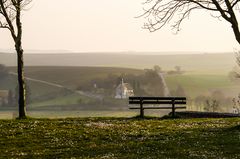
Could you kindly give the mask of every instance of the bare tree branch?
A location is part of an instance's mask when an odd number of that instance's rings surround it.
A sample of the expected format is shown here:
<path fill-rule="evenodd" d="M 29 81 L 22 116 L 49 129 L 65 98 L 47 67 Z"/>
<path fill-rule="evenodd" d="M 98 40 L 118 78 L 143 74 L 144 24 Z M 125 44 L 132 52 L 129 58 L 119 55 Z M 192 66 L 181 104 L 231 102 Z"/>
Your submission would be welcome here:
<path fill-rule="evenodd" d="M 11 17 L 14 16 L 10 13 L 12 12 L 8 12 L 9 4 L 10 3 L 6 3 L 9 1 L 4 0 L 6 1 L 0 0 L 0 2 L 1 12 L 4 17 L 6 21 L 6 23 L 8 26 L 14 40 L 16 39 L 16 36 L 14 26 L 13 26 Z"/>
<path fill-rule="evenodd" d="M 147 0 L 143 3 L 144 7 L 144 13 L 140 17 L 147 18 L 147 21 L 142 28 L 147 29 L 151 32 L 158 30 L 170 23 L 174 23 L 171 26 L 177 33 L 180 29 L 181 25 L 185 19 L 189 17 L 192 12 L 196 10 L 205 10 L 211 13 L 220 14 L 214 17 L 218 18 L 222 18 L 231 24 L 235 37 L 240 45 L 240 34 L 238 25 L 238 21 L 236 17 L 235 11 L 238 10 L 238 3 L 240 0 Z"/>
<path fill-rule="evenodd" d="M 233 0 L 232 4 L 232 8 L 234 8 L 236 4 L 237 5 L 239 1 L 240 0 L 236 0 L 235 3 Z"/>

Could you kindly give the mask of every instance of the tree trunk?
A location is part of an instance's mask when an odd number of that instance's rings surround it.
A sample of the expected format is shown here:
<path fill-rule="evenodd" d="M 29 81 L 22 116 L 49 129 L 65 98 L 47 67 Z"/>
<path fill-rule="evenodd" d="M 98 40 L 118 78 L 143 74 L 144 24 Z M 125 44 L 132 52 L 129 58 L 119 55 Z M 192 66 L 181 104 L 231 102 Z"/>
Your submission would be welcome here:
<path fill-rule="evenodd" d="M 19 97 L 18 101 L 19 107 L 19 119 L 27 118 L 26 117 L 26 92 L 25 88 L 24 71 L 24 66 L 23 55 L 23 51 L 21 47 L 21 44 L 16 44 L 17 58 L 17 65 L 18 75 Z"/>
<path fill-rule="evenodd" d="M 19 119 L 23 119 L 26 118 L 26 91 L 24 75 L 24 62 L 23 57 L 22 40 L 22 31 L 21 14 L 21 0 L 18 0 L 16 4 L 16 19 L 17 35 L 15 39 L 14 38 L 15 44 L 15 48 L 17 52 L 17 58 L 18 76 L 19 94 L 18 105 L 19 103 Z"/>
<path fill-rule="evenodd" d="M 240 34 L 238 25 L 232 25 L 233 30 L 235 37 L 235 38 L 240 45 Z"/>

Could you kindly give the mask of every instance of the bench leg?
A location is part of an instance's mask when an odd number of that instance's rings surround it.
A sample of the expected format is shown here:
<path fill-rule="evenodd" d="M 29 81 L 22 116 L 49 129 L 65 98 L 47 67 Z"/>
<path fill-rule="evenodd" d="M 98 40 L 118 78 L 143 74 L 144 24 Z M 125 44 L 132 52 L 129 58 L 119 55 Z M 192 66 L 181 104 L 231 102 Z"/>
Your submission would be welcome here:
<path fill-rule="evenodd" d="M 175 104 L 173 102 L 172 107 L 172 116 L 174 119 L 175 115 Z"/>
<path fill-rule="evenodd" d="M 140 118 L 144 118 L 144 113 L 143 104 L 141 104 L 140 107 Z"/>

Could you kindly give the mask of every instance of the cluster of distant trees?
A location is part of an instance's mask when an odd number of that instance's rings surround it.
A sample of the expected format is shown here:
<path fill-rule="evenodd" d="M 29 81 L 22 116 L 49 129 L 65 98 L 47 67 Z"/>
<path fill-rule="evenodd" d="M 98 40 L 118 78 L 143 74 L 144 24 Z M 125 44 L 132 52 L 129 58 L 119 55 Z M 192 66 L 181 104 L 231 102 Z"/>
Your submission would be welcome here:
<path fill-rule="evenodd" d="M 7 77 L 9 73 L 7 67 L 5 65 L 1 64 L 0 65 L 0 80 Z"/>
<path fill-rule="evenodd" d="M 10 89 L 9 91 L 8 89 L 8 94 L 6 102 L 5 100 L 1 100 L 1 101 L 0 105 L 3 106 L 14 107 L 16 106 L 18 102 L 17 103 L 18 99 L 18 87 L 16 87 L 16 89 L 14 91 Z M 26 104 L 30 104 L 32 100 L 31 99 L 31 91 L 29 86 L 27 84 L 26 87 L 26 93 L 27 91 L 26 100 Z"/>
<path fill-rule="evenodd" d="M 8 92 L 7 103 L 5 100 L 1 100 L 1 101 L 0 105 L 3 106 L 16 106 L 18 102 L 17 103 L 18 99 L 18 86 L 14 89 L 16 90 L 8 90 Z M 9 75 L 9 71 L 7 67 L 5 65 L 1 64 L 0 65 L 0 81 L 6 79 Z M 30 88 L 27 83 L 26 88 L 26 93 L 27 91 L 26 98 L 26 104 L 29 104 L 31 101 L 31 93 Z"/>
<path fill-rule="evenodd" d="M 6 100 L 2 99 L 1 102 L 1 106 L 5 106 L 3 107 L 7 106 L 11 107 L 15 105 L 16 105 L 16 99 L 14 94 L 12 90 L 9 90 L 8 95 Z"/>
<path fill-rule="evenodd" d="M 185 72 L 183 71 L 181 66 L 176 66 L 175 65 L 174 70 L 165 71 L 158 65 L 154 65 L 153 70 L 159 73 L 165 73 L 169 75 L 179 74 L 183 74 Z"/>
<path fill-rule="evenodd" d="M 159 73 L 163 73 L 168 75 L 181 74 L 184 72 L 181 68 L 181 67 L 176 65 L 175 70 L 165 71 L 158 65 L 154 65 L 152 69 L 144 69 L 144 73 L 136 75 L 137 74 L 120 74 L 122 75 L 114 74 L 109 74 L 107 77 L 103 78 L 97 78 L 90 80 L 92 81 L 87 81 L 76 88 L 79 90 L 86 91 L 90 91 L 96 93 L 103 94 L 107 96 L 114 96 L 116 88 L 120 83 L 123 78 L 124 82 L 128 83 L 133 87 L 134 93 L 137 96 L 163 96 L 164 94 L 164 87 L 162 79 L 159 75 Z M 176 96 L 186 96 L 186 94 L 184 88 L 180 85 L 178 85 L 176 89 L 177 90 L 171 90 L 170 94 Z"/>
<path fill-rule="evenodd" d="M 171 75 L 178 74 L 183 74 L 184 72 L 181 67 L 182 66 L 176 66 L 175 65 L 174 70 L 167 71 L 167 74 Z"/>
<path fill-rule="evenodd" d="M 200 95 L 195 98 L 194 103 L 196 106 L 201 107 L 202 107 L 204 111 L 213 112 L 217 112 L 224 111 L 228 106 L 233 104 L 232 98 L 228 97 L 225 96 L 223 92 L 219 90 L 215 90 L 209 95 Z"/>
<path fill-rule="evenodd" d="M 123 78 L 124 82 L 128 83 L 132 86 L 134 90 L 134 94 L 136 95 L 161 96 L 163 95 L 163 84 L 162 80 L 159 76 L 158 72 L 156 70 L 152 69 L 146 69 L 144 70 L 144 74 L 137 75 L 133 74 L 121 74 L 123 75 L 110 74 L 105 78 L 97 78 L 87 82 L 79 86 L 78 87 L 79 90 L 88 91 L 95 91 L 96 93 L 100 93 L 111 96 L 115 95 L 115 92 L 116 88 L 120 83 Z"/>

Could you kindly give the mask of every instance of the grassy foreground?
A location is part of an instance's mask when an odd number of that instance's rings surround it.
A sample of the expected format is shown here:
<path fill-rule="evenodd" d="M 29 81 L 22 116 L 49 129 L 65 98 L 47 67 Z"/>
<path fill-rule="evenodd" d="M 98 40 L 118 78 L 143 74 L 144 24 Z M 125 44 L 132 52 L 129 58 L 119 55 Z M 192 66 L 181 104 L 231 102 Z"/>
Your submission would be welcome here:
<path fill-rule="evenodd" d="M 74 118 L 72 119 L 33 119 L 20 121 L 16 120 L 0 120 L 0 158 L 98 158 L 118 158 L 122 159 L 127 158 L 192 158 L 196 159 L 199 158 L 240 158 L 240 118 L 224 119 L 180 119 L 172 120 L 148 119 L 144 120 L 120 118 Z"/>

